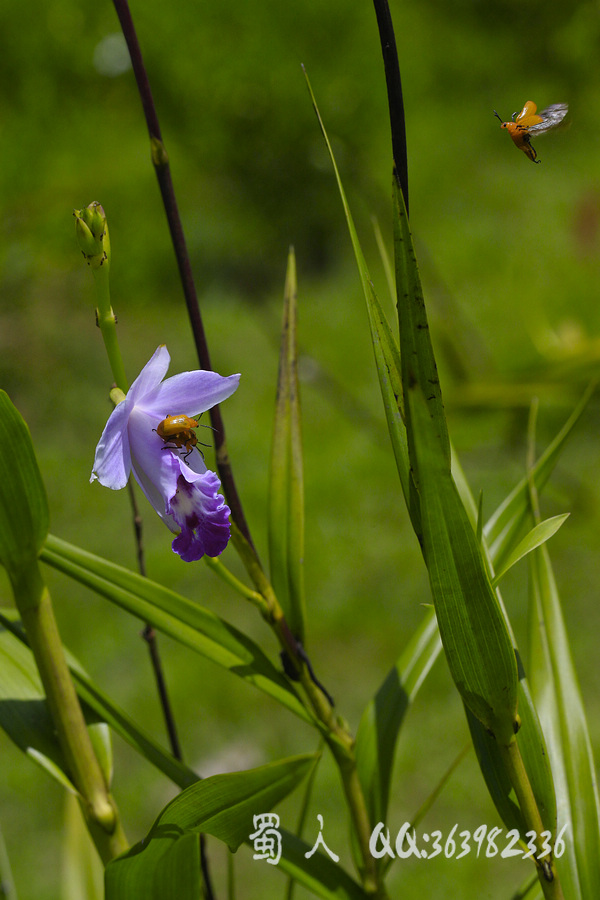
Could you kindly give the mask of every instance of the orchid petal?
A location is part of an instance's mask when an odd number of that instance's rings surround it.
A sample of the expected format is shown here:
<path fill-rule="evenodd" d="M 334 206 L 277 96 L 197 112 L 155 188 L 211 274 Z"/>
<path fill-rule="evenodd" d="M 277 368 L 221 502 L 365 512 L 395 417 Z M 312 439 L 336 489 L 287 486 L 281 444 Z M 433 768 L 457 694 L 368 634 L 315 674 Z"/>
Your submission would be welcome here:
<path fill-rule="evenodd" d="M 145 397 L 158 389 L 162 381 L 168 370 L 170 362 L 170 355 L 165 345 L 160 345 L 133 383 L 130 388 L 127 397 L 132 403 L 137 404 Z"/>
<path fill-rule="evenodd" d="M 226 399 L 235 391 L 239 384 L 240 374 L 223 377 L 212 371 L 200 370 L 175 375 L 166 380 L 154 391 L 140 400 L 140 405 L 145 411 L 156 415 L 159 421 L 170 415 L 182 414 L 190 416 L 198 415 Z"/>
<path fill-rule="evenodd" d="M 136 407 L 129 417 L 129 433 L 134 474 L 147 498 L 162 517 L 166 513 L 169 498 L 176 492 L 177 479 L 180 473 L 178 465 L 171 460 L 176 455 L 168 448 L 160 437 L 153 431 L 154 419 Z"/>
<path fill-rule="evenodd" d="M 129 404 L 124 400 L 114 409 L 109 418 L 97 446 L 92 473 L 90 481 L 99 480 L 101 484 L 114 490 L 122 489 L 127 483 L 131 467 L 131 459 L 127 426 L 129 418 Z"/>

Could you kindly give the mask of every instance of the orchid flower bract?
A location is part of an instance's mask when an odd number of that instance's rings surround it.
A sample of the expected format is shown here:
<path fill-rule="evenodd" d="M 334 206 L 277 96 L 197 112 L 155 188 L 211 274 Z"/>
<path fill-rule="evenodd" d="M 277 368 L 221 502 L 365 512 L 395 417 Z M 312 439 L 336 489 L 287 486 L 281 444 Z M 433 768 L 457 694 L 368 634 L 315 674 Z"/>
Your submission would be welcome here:
<path fill-rule="evenodd" d="M 214 372 L 201 370 L 185 372 L 164 380 L 171 359 L 165 345 L 158 348 L 132 385 L 124 400 L 116 406 L 108 420 L 97 447 L 90 481 L 98 479 L 101 484 L 115 490 L 125 487 L 131 471 L 147 498 L 171 531 L 177 534 L 171 547 L 185 561 L 199 560 L 204 554 L 217 557 L 225 548 L 230 538 L 229 509 L 219 493 L 220 481 L 215 473 L 207 469 L 201 452 L 195 447 L 190 454 L 186 449 L 172 447 L 155 432 L 158 424 L 170 415 L 198 416 L 230 396 L 238 386 L 240 375 L 221 376 Z"/>

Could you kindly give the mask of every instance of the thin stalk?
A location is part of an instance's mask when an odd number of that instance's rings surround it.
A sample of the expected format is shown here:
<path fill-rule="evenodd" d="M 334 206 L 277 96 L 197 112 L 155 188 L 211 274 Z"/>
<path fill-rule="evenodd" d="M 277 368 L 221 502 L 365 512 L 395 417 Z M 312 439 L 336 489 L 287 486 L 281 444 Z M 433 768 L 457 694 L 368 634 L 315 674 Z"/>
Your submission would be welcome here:
<path fill-rule="evenodd" d="M 232 540 L 257 590 L 264 600 L 262 615 L 273 631 L 293 670 L 293 678 L 300 684 L 317 719 L 320 730 L 336 762 L 361 855 L 360 872 L 365 891 L 370 897 L 385 898 L 386 894 L 369 846 L 371 827 L 367 806 L 358 775 L 354 746 L 354 738 L 344 723 L 336 714 L 329 696 L 315 679 L 302 647 L 291 631 L 271 585 L 259 564 L 253 561 L 252 553 L 240 532 L 232 526 Z"/>
<path fill-rule="evenodd" d="M 152 160 L 159 185 L 179 271 L 189 319 L 201 369 L 212 370 L 208 345 L 200 310 L 184 233 L 173 186 L 168 157 L 163 141 L 157 113 L 136 32 L 127 0 L 113 0 L 117 14 L 128 48 L 150 138 Z M 227 450 L 224 425 L 219 406 L 213 406 L 209 413 L 214 436 L 216 461 L 218 471 L 231 513 L 231 517 L 256 554 L 235 482 Z"/>
<path fill-rule="evenodd" d="M 536 858 L 543 854 L 543 838 L 544 826 L 523 761 L 518 743 L 515 737 L 507 746 L 500 741 L 498 745 L 504 766 L 516 795 L 521 812 L 529 830 L 535 832 Z M 552 857 L 548 855 L 539 860 L 534 858 L 538 873 L 538 879 L 546 900 L 565 900 L 557 871 Z"/>
<path fill-rule="evenodd" d="M 152 668 L 172 754 L 178 761 L 183 761 L 183 757 L 167 687 L 155 629 L 147 623 L 141 634 L 142 638 L 147 643 Z M 131 478 L 128 483 L 128 489 L 132 511 L 139 573 L 145 578 L 146 575 L 145 557 L 143 543 L 143 525 L 136 498 L 134 487 Z"/>

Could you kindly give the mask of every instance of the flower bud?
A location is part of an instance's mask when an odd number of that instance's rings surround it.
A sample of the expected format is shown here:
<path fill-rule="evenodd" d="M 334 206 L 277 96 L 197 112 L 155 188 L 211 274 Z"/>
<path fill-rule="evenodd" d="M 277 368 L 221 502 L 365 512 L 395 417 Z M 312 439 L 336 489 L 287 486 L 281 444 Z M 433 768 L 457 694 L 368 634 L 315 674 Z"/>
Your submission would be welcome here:
<path fill-rule="evenodd" d="M 95 270 L 103 266 L 108 267 L 110 255 L 110 243 L 106 216 L 100 203 L 94 201 L 84 209 L 72 211 L 76 221 L 76 235 L 81 251 L 88 264 Z"/>

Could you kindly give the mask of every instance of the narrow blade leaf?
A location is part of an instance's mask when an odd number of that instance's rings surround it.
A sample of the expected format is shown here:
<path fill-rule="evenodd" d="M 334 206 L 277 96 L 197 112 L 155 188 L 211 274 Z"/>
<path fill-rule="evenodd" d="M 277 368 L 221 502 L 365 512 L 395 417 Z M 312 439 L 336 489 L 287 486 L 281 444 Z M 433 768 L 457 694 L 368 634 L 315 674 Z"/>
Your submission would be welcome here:
<path fill-rule="evenodd" d="M 17 711 L 28 712 L 36 726 L 30 732 L 20 724 L 12 724 L 10 717 L 15 711 L 12 701 L 22 693 L 24 700 L 44 699 L 37 671 L 22 628 L 13 610 L 3 609 L 0 613 L 0 624 L 4 627 L 0 632 L 0 723 L 17 745 L 48 770 L 41 757 L 56 760 L 60 766 L 65 766 L 61 755 L 57 758 L 58 746 L 45 704 L 17 707 Z M 180 787 L 184 788 L 198 781 L 198 775 L 162 748 L 158 743 L 135 724 L 132 719 L 97 686 L 67 648 L 63 648 L 92 738 L 97 757 L 102 757 L 93 733 L 102 723 L 108 725 L 148 761 Z M 5 662 L 9 656 L 16 667 L 16 681 L 10 678 L 11 667 Z M 110 778 L 107 772 L 110 761 L 103 768 L 108 783 Z M 55 746 L 56 751 L 49 752 Z"/>
<path fill-rule="evenodd" d="M 305 627 L 305 609 L 303 571 L 304 547 L 304 509 L 303 468 L 296 340 L 297 285 L 294 252 L 290 249 L 284 295 L 284 311 L 280 354 L 276 409 L 271 454 L 269 501 L 269 548 L 271 580 L 289 626 L 295 637 L 303 642 Z"/>
<path fill-rule="evenodd" d="M 112 602 L 264 691 L 303 719 L 312 723 L 313 719 L 283 674 L 278 671 L 252 640 L 205 608 L 150 580 L 50 535 L 40 556 L 43 561 L 89 587 Z"/>
<path fill-rule="evenodd" d="M 532 598 L 530 640 L 530 662 L 532 689 L 547 738 L 549 755 L 560 799 L 557 830 L 566 829 L 563 834 L 565 853 L 558 863 L 561 880 L 565 888 L 565 896 L 578 900 L 600 896 L 600 811 L 595 766 L 584 708 L 571 653 L 560 601 L 547 547 L 543 546 L 530 555 Z"/>
<path fill-rule="evenodd" d="M 46 494 L 37 463 L 29 429 L 5 392 L 0 390 L 0 563 L 5 566 L 13 583 L 37 556 L 47 534 L 49 517 Z"/>
<path fill-rule="evenodd" d="M 354 223 L 330 142 L 315 99 L 308 77 L 305 72 L 307 84 L 313 105 L 331 160 L 348 228 L 366 302 L 376 365 L 389 433 L 402 488 L 415 530 L 419 533 L 418 506 L 411 505 L 409 499 L 412 495 L 412 477 L 409 462 L 407 438 L 404 417 L 402 389 L 400 352 L 382 307 L 375 292 Z"/>
<path fill-rule="evenodd" d="M 161 900 L 165 897 L 176 897 L 180 900 L 197 900 L 200 883 L 199 855 L 195 849 L 198 843 L 197 836 L 200 832 L 214 835 L 234 850 L 254 832 L 254 816 L 267 812 L 297 787 L 314 763 L 315 755 L 307 754 L 279 761 L 255 769 L 210 777 L 187 788 L 164 808 L 145 839 L 108 865 L 105 878 L 106 900 L 128 900 L 132 897 L 143 897 L 147 900 Z"/>
<path fill-rule="evenodd" d="M 505 557 L 511 552 L 518 540 L 529 515 L 529 477 L 525 476 L 496 510 L 484 527 L 484 534 L 495 569 L 499 570 L 503 567 Z M 547 483 L 567 440 L 584 412 L 591 397 L 596 389 L 598 383 L 595 379 L 588 386 L 566 423 L 533 467 L 530 476 L 533 480 L 538 491 Z"/>
<path fill-rule="evenodd" d="M 567 514 L 557 515 L 537 524 L 517 545 L 507 556 L 500 570 L 495 573 L 494 584 L 498 582 L 509 569 L 528 554 L 551 538 L 559 529 L 569 516 L 568 512 Z"/>
<path fill-rule="evenodd" d="M 396 742 L 405 716 L 419 689 L 441 650 L 441 643 L 435 613 L 432 607 L 424 617 L 395 666 L 391 670 L 363 713 L 356 737 L 356 756 L 358 773 L 369 810 L 371 824 L 386 820 Z"/>
<path fill-rule="evenodd" d="M 515 731 L 518 681 L 515 654 L 499 603 L 491 586 L 481 548 L 452 478 L 443 442 L 440 438 L 437 420 L 417 385 L 409 389 L 410 419 L 414 429 L 414 446 L 420 490 L 424 551 L 442 641 L 452 676 L 467 707 L 499 741 L 510 742 Z"/>

